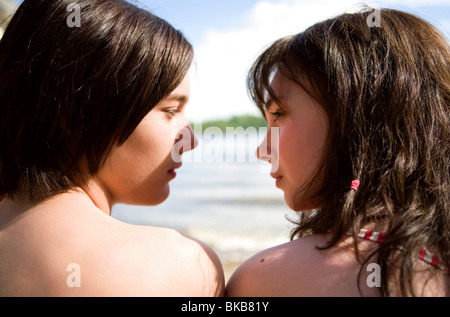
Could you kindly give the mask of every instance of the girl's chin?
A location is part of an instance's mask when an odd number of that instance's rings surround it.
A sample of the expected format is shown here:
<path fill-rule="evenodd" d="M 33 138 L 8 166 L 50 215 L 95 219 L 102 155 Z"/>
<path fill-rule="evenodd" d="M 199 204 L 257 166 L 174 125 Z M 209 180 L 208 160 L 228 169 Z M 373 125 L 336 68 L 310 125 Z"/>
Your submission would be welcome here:
<path fill-rule="evenodd" d="M 284 198 L 285 202 L 288 207 L 294 211 L 299 211 L 295 209 L 295 204 L 294 199 L 292 199 L 285 191 Z"/>
<path fill-rule="evenodd" d="M 289 195 L 288 196 L 285 192 L 285 201 L 287 206 L 292 210 L 296 212 L 300 212 L 313 210 L 318 208 L 320 207 L 320 203 L 316 201 L 299 201 L 297 198 L 297 201 Z"/>
<path fill-rule="evenodd" d="M 134 197 L 121 202 L 120 203 L 139 206 L 156 206 L 161 204 L 167 200 L 170 194 L 170 188 L 168 184 L 165 186 L 157 190 L 153 189 L 154 190 L 147 190 L 142 193 L 138 195 L 134 195 Z"/>
<path fill-rule="evenodd" d="M 168 199 L 168 198 L 170 194 L 170 188 L 168 184 L 167 184 L 164 189 L 164 190 L 160 192 L 161 193 L 150 200 L 148 205 L 151 206 L 155 206 L 161 204 Z"/>

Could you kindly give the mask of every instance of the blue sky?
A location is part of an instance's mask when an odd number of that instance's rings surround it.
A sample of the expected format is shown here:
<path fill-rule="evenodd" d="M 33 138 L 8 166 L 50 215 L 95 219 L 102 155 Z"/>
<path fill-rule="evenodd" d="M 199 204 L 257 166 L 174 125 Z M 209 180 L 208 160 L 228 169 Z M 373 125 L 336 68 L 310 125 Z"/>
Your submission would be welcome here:
<path fill-rule="evenodd" d="M 251 0 L 192 0 L 188 1 L 178 0 L 141 0 L 157 15 L 165 19 L 182 31 L 193 44 L 196 51 L 196 64 L 193 81 L 192 99 L 188 109 L 188 115 L 191 120 L 201 120 L 215 118 L 225 118 L 233 115 L 246 113 L 259 114 L 247 96 L 245 83 L 246 73 L 261 49 L 279 37 L 299 32 L 316 22 L 352 9 L 355 5 L 365 1 L 357 0 Z M 393 0 L 388 1 L 364 2 L 374 7 L 388 7 L 403 10 L 420 16 L 434 24 L 450 38 L 450 0 Z"/>
<path fill-rule="evenodd" d="M 178 29 L 182 30 L 192 43 L 200 41 L 203 34 L 206 29 L 211 27 L 217 29 L 226 29 L 234 25 L 238 25 L 242 23 L 251 9 L 259 0 L 165 0 L 139 0 L 154 12 L 153 13 L 163 18 L 168 21 Z"/>
<path fill-rule="evenodd" d="M 375 1 L 353 0 L 138 0 L 155 14 L 165 19 L 184 33 L 194 46 L 196 54 L 195 64 L 192 71 L 192 83 L 191 102 L 187 109 L 188 118 L 193 121 L 230 117 L 237 114 L 259 114 L 247 96 L 245 81 L 247 72 L 252 63 L 264 47 L 280 37 L 300 32 L 310 25 L 341 13 L 355 11 L 358 4 L 365 3 L 373 7 L 386 7 L 403 10 L 420 16 L 438 27 L 450 39 L 450 0 L 397 0 Z"/>
<path fill-rule="evenodd" d="M 140 0 L 144 5 L 151 9 L 153 13 L 165 19 L 177 28 L 183 31 L 190 41 L 195 44 L 201 40 L 204 33 L 211 29 L 220 30 L 226 30 L 232 28 L 237 28 L 245 24 L 246 19 L 251 13 L 255 5 L 265 1 L 257 0 Z M 404 1 L 383 1 L 371 2 L 380 4 L 380 6 L 401 9 L 439 22 L 450 19 L 450 0 L 442 1 L 425 0 L 423 1 L 408 0 Z M 282 1 L 272 0 L 264 2 L 278 3 Z M 314 2 L 314 0 L 301 1 L 290 1 L 293 2 Z M 450 32 L 449 25 L 446 25 L 447 32 Z M 343 5 L 343 10 L 345 9 L 345 5 Z M 365 1 L 358 1 L 362 3 Z"/>

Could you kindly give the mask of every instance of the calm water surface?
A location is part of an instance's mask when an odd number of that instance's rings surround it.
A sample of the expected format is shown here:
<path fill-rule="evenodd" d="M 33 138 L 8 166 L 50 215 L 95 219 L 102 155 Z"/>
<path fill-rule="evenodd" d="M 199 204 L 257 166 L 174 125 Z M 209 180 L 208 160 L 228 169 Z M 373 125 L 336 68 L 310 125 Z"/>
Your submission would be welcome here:
<path fill-rule="evenodd" d="M 266 163 L 258 162 L 254 157 L 259 136 L 254 135 L 244 138 L 229 138 L 218 143 L 216 138 L 199 138 L 199 147 L 183 158 L 183 166 L 177 173 L 177 178 L 170 183 L 171 193 L 168 199 L 161 205 L 152 207 L 140 207 L 125 205 L 118 205 L 113 208 L 113 217 L 129 223 L 174 228 L 194 238 L 204 241 L 216 251 L 223 262 L 239 262 L 264 249 L 287 241 L 292 225 L 285 217 L 294 218 L 295 214 L 285 205 L 282 192 L 275 187 L 275 180 L 270 177 Z M 237 158 L 244 152 L 248 154 L 244 160 Z M 199 162 L 200 153 L 204 157 L 206 162 Z M 229 159 L 235 154 L 234 162 Z"/>

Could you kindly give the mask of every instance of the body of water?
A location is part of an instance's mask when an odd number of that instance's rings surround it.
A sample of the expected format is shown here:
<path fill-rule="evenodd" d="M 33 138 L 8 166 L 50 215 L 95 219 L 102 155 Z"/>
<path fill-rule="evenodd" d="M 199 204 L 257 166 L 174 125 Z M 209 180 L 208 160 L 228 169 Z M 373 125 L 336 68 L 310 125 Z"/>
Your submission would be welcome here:
<path fill-rule="evenodd" d="M 212 142 L 218 142 L 217 138 L 199 138 L 200 144 L 190 155 L 185 155 L 182 168 L 177 171 L 177 178 L 170 183 L 171 195 L 162 205 L 150 207 L 141 207 L 125 205 L 118 205 L 113 208 L 112 216 L 118 219 L 129 223 L 173 228 L 204 242 L 214 249 L 224 263 L 237 263 L 266 248 L 289 241 L 289 235 L 292 225 L 285 217 L 294 218 L 295 214 L 285 205 L 282 192 L 275 187 L 275 180 L 270 177 L 267 164 L 254 159 L 255 145 L 260 138 L 256 135 L 244 137 L 223 136 L 223 141 L 218 143 L 223 150 L 217 148 L 213 149 Z M 244 150 L 249 154 L 244 161 L 236 159 L 234 162 L 215 156 L 212 152 L 220 153 L 224 157 L 231 158 L 233 147 L 236 154 L 241 155 Z M 206 162 L 198 162 L 199 152 L 206 150 L 212 151 L 201 155 L 209 158 Z"/>

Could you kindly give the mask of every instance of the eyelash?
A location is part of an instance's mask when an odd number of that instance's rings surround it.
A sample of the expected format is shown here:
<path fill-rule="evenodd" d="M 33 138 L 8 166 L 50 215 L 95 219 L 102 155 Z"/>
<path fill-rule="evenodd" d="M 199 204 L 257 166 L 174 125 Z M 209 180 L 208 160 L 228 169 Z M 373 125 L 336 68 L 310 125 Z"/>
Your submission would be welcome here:
<path fill-rule="evenodd" d="M 283 114 L 279 111 L 275 111 L 277 112 L 270 112 L 270 114 L 274 117 L 276 118 L 273 120 L 274 122 L 278 120 Z"/>
<path fill-rule="evenodd" d="M 171 115 L 171 116 L 175 116 L 176 114 L 181 112 L 178 108 L 176 109 L 169 109 L 165 111 Z"/>

